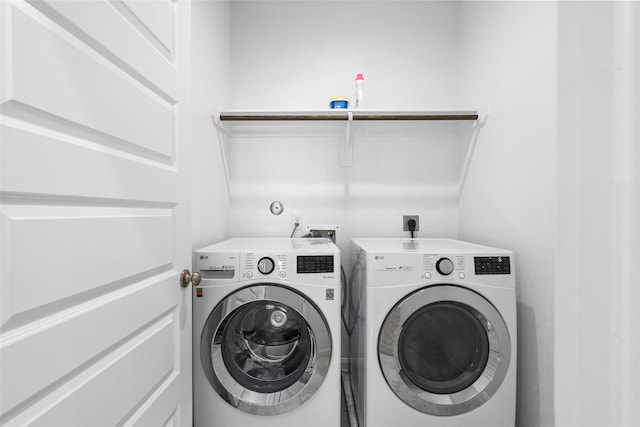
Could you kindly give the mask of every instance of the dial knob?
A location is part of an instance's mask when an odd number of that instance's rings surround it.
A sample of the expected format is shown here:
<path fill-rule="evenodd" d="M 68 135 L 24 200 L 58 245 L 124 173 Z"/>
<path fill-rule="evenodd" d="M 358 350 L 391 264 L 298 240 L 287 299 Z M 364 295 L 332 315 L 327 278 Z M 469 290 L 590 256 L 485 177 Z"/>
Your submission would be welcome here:
<path fill-rule="evenodd" d="M 436 264 L 436 268 L 439 273 L 443 275 L 448 275 L 452 273 L 454 269 L 454 265 L 453 263 L 450 259 L 446 258 L 442 258 L 438 260 Z"/>
<path fill-rule="evenodd" d="M 259 260 L 257 267 L 259 272 L 266 275 L 271 273 L 274 269 L 275 265 L 274 261 L 270 258 L 268 257 L 264 257 Z"/>

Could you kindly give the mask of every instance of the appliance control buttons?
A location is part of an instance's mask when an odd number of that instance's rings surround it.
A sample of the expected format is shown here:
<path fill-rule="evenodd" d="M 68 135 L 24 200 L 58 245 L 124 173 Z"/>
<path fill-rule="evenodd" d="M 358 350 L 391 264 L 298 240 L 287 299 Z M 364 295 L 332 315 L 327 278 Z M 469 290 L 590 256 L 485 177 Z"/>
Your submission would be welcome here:
<path fill-rule="evenodd" d="M 462 272 L 461 271 L 458 275 L 460 279 L 464 279 L 466 277 L 464 273 Z"/>
<path fill-rule="evenodd" d="M 287 275 L 285 271 L 281 271 L 279 274 L 279 277 L 283 279 L 286 278 L 286 274 Z"/>
<path fill-rule="evenodd" d="M 444 275 L 448 275 L 452 273 L 454 269 L 454 265 L 452 261 L 448 258 L 442 258 L 437 261 L 436 265 L 436 269 L 440 274 Z"/>
<path fill-rule="evenodd" d="M 430 279 L 432 276 L 433 275 L 429 272 L 426 272 L 424 276 L 426 279 Z"/>
<path fill-rule="evenodd" d="M 253 272 L 249 271 L 247 272 L 246 273 L 246 278 L 247 278 L 251 279 L 253 276 Z"/>
<path fill-rule="evenodd" d="M 257 265 L 259 272 L 265 275 L 269 274 L 273 271 L 275 267 L 275 263 L 274 262 L 271 258 L 267 257 L 262 257 L 259 261 Z"/>

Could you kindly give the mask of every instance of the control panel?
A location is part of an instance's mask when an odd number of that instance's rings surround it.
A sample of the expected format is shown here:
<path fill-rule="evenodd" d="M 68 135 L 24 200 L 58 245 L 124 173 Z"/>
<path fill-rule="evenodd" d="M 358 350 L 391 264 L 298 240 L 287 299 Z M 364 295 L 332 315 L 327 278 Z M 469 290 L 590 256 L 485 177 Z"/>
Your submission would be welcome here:
<path fill-rule="evenodd" d="M 437 254 L 423 254 L 423 270 L 427 271 L 428 273 L 426 277 L 430 279 L 433 270 L 436 270 L 439 275 L 447 276 L 455 272 L 460 273 L 464 273 L 465 269 L 465 255 L 450 255 L 444 256 Z"/>
<path fill-rule="evenodd" d="M 506 286 L 513 287 L 513 277 L 516 266 L 512 265 L 513 257 L 507 251 L 503 257 L 499 252 L 487 252 L 466 253 L 459 251 L 450 252 L 418 253 L 407 252 L 403 253 L 375 253 L 367 254 L 366 261 L 373 272 L 372 282 L 366 286 L 397 286 L 425 281 L 435 284 L 452 283 L 459 281 L 463 285 L 470 283 L 495 286 Z"/>
<path fill-rule="evenodd" d="M 320 273 L 334 273 L 334 259 L 333 255 L 314 255 L 312 256 L 297 256 L 297 274 Z"/>
<path fill-rule="evenodd" d="M 505 274 L 507 275 L 511 273 L 510 257 L 506 256 L 500 256 L 496 257 L 474 257 L 475 275 L 492 275 Z"/>
<path fill-rule="evenodd" d="M 196 251 L 194 269 L 200 273 L 204 282 L 203 287 L 235 282 L 252 281 L 258 282 L 281 281 L 334 286 L 336 281 L 340 282 L 340 251 L 329 239 L 322 238 L 312 239 L 288 239 L 284 238 L 264 239 L 237 238 L 215 244 Z M 222 280 L 226 281 L 208 281 L 208 279 Z"/>

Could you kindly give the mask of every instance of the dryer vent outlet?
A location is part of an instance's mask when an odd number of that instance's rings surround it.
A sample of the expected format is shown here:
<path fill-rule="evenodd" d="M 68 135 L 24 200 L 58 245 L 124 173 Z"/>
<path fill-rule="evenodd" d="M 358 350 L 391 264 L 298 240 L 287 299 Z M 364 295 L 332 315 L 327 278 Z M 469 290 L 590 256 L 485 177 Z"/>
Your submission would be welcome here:
<path fill-rule="evenodd" d="M 331 225 L 325 224 L 312 224 L 310 225 L 306 225 L 305 227 L 307 231 L 307 237 L 314 238 L 330 238 L 336 245 L 337 237 L 337 233 L 341 226 L 332 224 Z"/>
<path fill-rule="evenodd" d="M 403 231 L 411 231 L 411 228 L 408 221 L 413 220 L 415 221 L 415 226 L 414 231 L 419 231 L 419 215 L 404 215 L 403 218 Z"/>

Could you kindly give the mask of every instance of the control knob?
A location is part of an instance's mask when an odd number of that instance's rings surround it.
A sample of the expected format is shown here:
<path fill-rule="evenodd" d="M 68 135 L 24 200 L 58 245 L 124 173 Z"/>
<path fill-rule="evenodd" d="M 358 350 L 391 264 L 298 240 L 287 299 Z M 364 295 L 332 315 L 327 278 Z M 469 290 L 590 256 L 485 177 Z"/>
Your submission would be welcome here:
<path fill-rule="evenodd" d="M 437 261 L 436 265 L 436 269 L 440 274 L 444 275 L 448 275 L 452 273 L 454 269 L 454 265 L 452 261 L 450 259 L 446 258 L 442 258 Z"/>
<path fill-rule="evenodd" d="M 265 275 L 269 274 L 273 271 L 275 267 L 275 263 L 274 262 L 271 258 L 267 257 L 264 257 L 259 260 L 257 267 L 259 272 Z"/>

